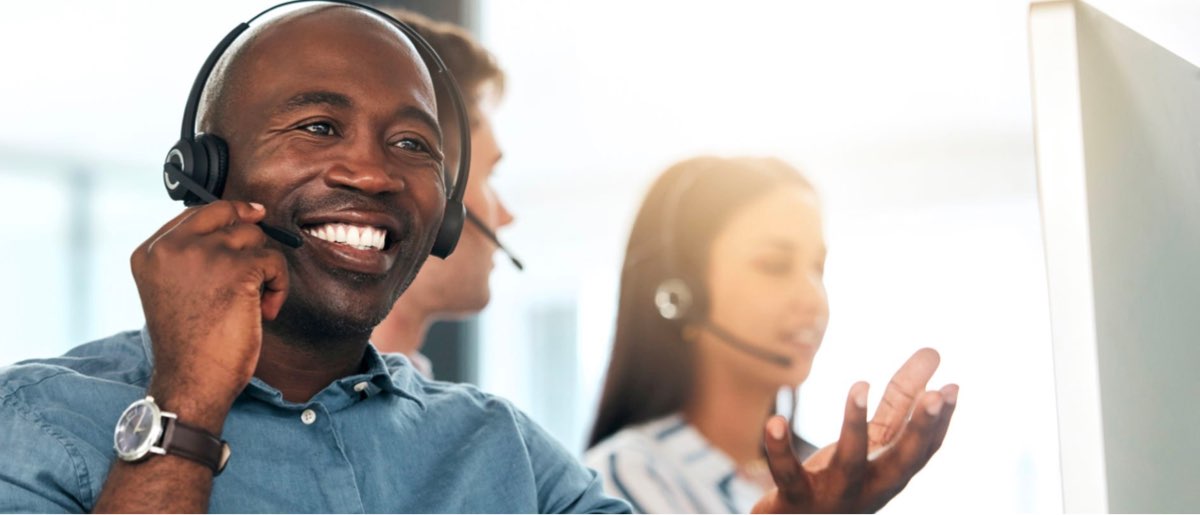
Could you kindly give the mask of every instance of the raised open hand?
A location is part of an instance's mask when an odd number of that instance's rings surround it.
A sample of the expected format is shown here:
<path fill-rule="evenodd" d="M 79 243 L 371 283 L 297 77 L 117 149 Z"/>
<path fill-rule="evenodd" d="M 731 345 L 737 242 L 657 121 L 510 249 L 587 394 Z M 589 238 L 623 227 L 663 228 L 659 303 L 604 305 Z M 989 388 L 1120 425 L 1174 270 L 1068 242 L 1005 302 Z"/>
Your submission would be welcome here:
<path fill-rule="evenodd" d="M 768 420 L 764 435 L 770 468 L 776 484 L 755 506 L 754 513 L 856 513 L 877 511 L 900 492 L 938 449 L 943 441 L 956 405 L 958 385 L 948 385 L 937 391 L 910 390 L 917 384 L 922 389 L 932 373 L 928 366 L 932 357 L 932 368 L 936 369 L 937 353 L 923 349 L 905 364 L 889 386 L 884 403 L 892 405 L 869 424 L 866 417 L 867 383 L 859 382 L 852 387 L 846 403 L 843 428 L 837 443 L 822 451 L 820 466 L 800 463 L 792 447 L 786 419 L 776 416 Z M 907 396 L 888 397 L 902 393 Z M 871 430 L 877 424 L 881 429 Z"/>
<path fill-rule="evenodd" d="M 899 433 L 908 419 L 916 399 L 925 389 L 940 363 L 940 356 L 935 349 L 923 348 L 914 353 L 901 367 L 890 380 L 883 396 L 868 426 L 868 457 L 872 456 L 884 449 Z M 820 449 L 804 462 L 805 468 L 812 471 L 823 469 L 827 466 L 836 448 L 836 443 Z M 947 401 L 953 403 L 956 399 Z"/>

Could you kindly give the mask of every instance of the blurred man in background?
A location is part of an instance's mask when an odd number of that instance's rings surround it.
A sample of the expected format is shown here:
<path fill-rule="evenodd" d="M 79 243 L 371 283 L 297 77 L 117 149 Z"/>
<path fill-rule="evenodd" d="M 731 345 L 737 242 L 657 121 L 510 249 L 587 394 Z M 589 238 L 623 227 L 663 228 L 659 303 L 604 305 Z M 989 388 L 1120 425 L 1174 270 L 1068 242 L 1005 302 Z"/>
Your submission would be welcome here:
<path fill-rule="evenodd" d="M 490 299 L 489 279 L 497 246 L 488 233 L 511 223 L 514 219 L 490 184 L 491 176 L 502 155 L 491 124 L 491 113 L 503 94 L 505 76 L 491 53 L 462 28 L 449 23 L 439 22 L 409 11 L 393 9 L 388 12 L 411 26 L 433 46 L 457 81 L 468 107 L 471 135 L 470 178 L 464 201 L 470 217 L 455 251 L 447 260 L 428 259 L 417 277 L 396 303 L 390 314 L 372 333 L 372 342 L 382 352 L 404 353 L 425 376 L 432 377 L 432 364 L 420 351 L 430 326 L 437 321 L 458 319 L 476 314 L 486 306 Z M 447 110 L 439 110 L 442 118 L 453 114 Z M 455 164 L 447 163 L 447 169 L 455 169 Z M 453 126 L 443 118 L 443 126 Z"/>

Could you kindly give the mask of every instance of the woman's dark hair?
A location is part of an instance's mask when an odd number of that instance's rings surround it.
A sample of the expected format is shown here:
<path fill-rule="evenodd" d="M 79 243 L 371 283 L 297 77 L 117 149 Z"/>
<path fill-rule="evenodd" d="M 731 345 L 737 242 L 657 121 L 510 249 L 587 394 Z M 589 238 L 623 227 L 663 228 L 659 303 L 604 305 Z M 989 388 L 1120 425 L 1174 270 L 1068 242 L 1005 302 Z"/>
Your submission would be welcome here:
<path fill-rule="evenodd" d="M 630 235 L 621 279 L 615 338 L 603 392 L 588 446 L 592 447 L 623 428 L 680 411 L 692 393 L 695 369 L 694 347 L 684 340 L 682 322 L 662 319 L 654 303 L 655 290 L 665 279 L 678 278 L 700 290 L 706 289 L 705 273 L 712 242 L 735 212 L 771 191 L 789 185 L 811 186 L 798 170 L 776 158 L 745 158 L 695 157 L 670 166 L 653 184 L 641 206 Z M 706 316 L 708 306 L 704 291 L 693 291 L 692 316 Z"/>

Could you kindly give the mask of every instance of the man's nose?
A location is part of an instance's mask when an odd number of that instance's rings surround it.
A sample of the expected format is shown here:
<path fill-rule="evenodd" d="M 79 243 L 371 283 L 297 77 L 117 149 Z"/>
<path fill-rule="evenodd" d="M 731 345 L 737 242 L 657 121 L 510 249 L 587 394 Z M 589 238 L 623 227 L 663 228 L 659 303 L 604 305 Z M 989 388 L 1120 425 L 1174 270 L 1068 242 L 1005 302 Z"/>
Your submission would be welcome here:
<path fill-rule="evenodd" d="M 406 183 L 399 168 L 388 161 L 386 151 L 381 145 L 368 142 L 362 142 L 351 147 L 325 175 L 326 184 L 332 188 L 354 189 L 368 195 L 375 195 L 398 192 L 406 189 Z"/>
<path fill-rule="evenodd" d="M 825 311 L 827 304 L 826 291 L 821 277 L 815 274 L 800 274 L 795 282 L 791 299 L 796 310 L 808 314 L 819 314 Z"/>
<path fill-rule="evenodd" d="M 514 215 L 508 210 L 506 205 L 498 195 L 496 198 L 497 203 L 498 219 L 496 227 L 499 228 L 509 225 L 514 221 Z"/>

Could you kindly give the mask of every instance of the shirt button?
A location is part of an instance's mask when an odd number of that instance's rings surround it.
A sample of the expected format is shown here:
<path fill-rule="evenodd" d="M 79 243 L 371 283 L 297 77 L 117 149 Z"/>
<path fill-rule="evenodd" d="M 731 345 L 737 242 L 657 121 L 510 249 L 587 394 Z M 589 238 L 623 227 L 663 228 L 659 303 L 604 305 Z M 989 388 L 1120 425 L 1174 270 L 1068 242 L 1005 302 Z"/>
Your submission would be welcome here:
<path fill-rule="evenodd" d="M 316 413 L 311 409 L 307 409 L 302 412 L 301 417 L 301 421 L 306 425 L 310 425 L 315 422 L 316 418 Z"/>
<path fill-rule="evenodd" d="M 359 392 L 360 393 L 365 391 L 368 387 L 368 382 L 364 381 L 356 384 L 355 384 L 353 388 L 355 392 Z"/>

